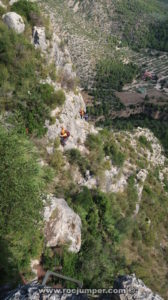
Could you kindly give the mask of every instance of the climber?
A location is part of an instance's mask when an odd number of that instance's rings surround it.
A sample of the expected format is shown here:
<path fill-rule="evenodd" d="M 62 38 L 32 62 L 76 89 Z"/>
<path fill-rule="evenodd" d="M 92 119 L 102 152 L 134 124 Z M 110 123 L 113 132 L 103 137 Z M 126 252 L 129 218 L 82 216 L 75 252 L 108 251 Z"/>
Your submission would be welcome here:
<path fill-rule="evenodd" d="M 83 108 L 81 108 L 79 114 L 80 112 L 81 119 L 83 119 L 85 114 L 85 112 Z"/>
<path fill-rule="evenodd" d="M 83 108 L 81 108 L 79 114 L 80 112 L 81 119 L 85 119 L 87 122 L 88 118 L 88 113 L 87 115 Z"/>
<path fill-rule="evenodd" d="M 61 127 L 60 140 L 62 146 L 66 146 L 65 145 L 70 135 L 70 132 L 64 129 L 64 127 Z"/>

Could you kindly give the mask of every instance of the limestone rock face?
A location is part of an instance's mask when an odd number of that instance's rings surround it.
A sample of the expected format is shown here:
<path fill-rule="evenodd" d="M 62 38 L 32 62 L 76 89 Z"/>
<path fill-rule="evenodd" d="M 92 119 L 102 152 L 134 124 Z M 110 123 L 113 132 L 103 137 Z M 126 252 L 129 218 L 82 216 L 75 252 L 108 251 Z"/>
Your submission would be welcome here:
<path fill-rule="evenodd" d="M 126 289 L 126 293 L 124 295 L 120 295 L 120 299 L 123 300 L 140 300 L 138 299 L 147 300 L 164 300 L 158 294 L 154 294 L 143 282 L 142 280 L 136 278 L 135 274 L 131 275 L 121 276 L 119 276 L 115 283 L 115 288 L 124 289 L 122 288 Z"/>
<path fill-rule="evenodd" d="M 67 47 L 66 46 L 64 41 L 60 39 L 58 35 L 56 34 L 57 30 L 57 29 L 54 25 L 53 28 L 53 33 L 52 38 L 50 42 L 50 46 L 48 50 L 48 61 L 52 63 L 54 62 L 57 68 L 57 69 L 62 68 L 67 64 L 70 63 L 72 64 L 70 54 Z M 53 21 L 52 14 L 51 16 L 51 21 Z"/>
<path fill-rule="evenodd" d="M 2 18 L 4 22 L 9 28 L 14 30 L 15 32 L 19 34 L 24 32 L 25 28 L 25 25 L 21 16 L 18 14 L 14 12 L 9 12 L 5 14 L 2 17 Z"/>
<path fill-rule="evenodd" d="M 72 91 L 66 93 L 66 100 L 61 113 L 59 114 L 59 118 L 56 119 L 56 123 L 55 124 L 50 126 L 48 121 L 47 123 L 46 121 L 46 126 L 48 129 L 47 135 L 50 140 L 53 140 L 60 135 L 61 126 L 63 126 L 70 132 L 70 136 L 66 145 L 64 148 L 66 150 L 79 147 L 79 144 L 84 144 L 87 134 L 92 133 L 97 133 L 97 131 L 94 127 L 84 120 L 80 118 L 80 116 L 79 112 L 82 107 L 85 109 L 85 104 L 83 98 L 81 94 L 77 95 L 75 95 Z"/>
<path fill-rule="evenodd" d="M 74 79 L 76 77 L 76 73 L 74 72 L 73 72 L 72 68 L 72 64 L 71 63 L 67 63 L 64 67 L 64 74 L 66 75 L 67 79 Z"/>
<path fill-rule="evenodd" d="M 34 26 L 33 31 L 33 39 L 32 41 L 35 47 L 35 48 L 39 48 L 43 51 L 47 51 L 46 50 L 48 46 L 46 39 L 45 28 L 46 27 L 40 27 Z"/>
<path fill-rule="evenodd" d="M 70 208 L 64 199 L 60 199 L 53 197 L 55 196 L 49 195 L 47 201 L 50 204 L 45 207 L 44 215 L 45 223 L 45 236 L 48 248 L 49 247 L 54 247 L 56 246 L 68 244 L 69 246 L 69 250 L 72 252 L 77 252 L 80 250 L 81 244 L 81 220 L 79 216 Z"/>

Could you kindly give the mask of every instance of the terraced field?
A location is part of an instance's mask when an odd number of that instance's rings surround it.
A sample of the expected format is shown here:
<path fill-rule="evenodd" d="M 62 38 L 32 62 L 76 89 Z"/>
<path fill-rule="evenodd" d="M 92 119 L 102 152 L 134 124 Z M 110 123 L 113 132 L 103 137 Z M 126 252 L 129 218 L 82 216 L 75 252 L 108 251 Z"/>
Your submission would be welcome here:
<path fill-rule="evenodd" d="M 134 81 L 133 84 L 126 86 L 125 89 L 126 90 L 132 91 L 140 87 L 146 89 L 150 89 L 154 87 L 165 94 L 168 94 L 168 53 L 151 50 L 147 49 L 149 50 L 142 50 L 141 52 L 137 53 L 133 52 L 129 53 L 129 60 L 132 61 L 137 64 L 142 72 L 142 73 L 146 71 L 147 70 L 152 73 L 156 74 L 158 78 L 157 82 L 155 81 L 144 81 L 140 78 Z"/>
<path fill-rule="evenodd" d="M 141 68 L 142 65 L 143 70 L 144 70 L 148 69 L 150 72 L 154 72 L 160 78 L 158 79 L 164 78 L 168 78 L 168 53 L 164 52 L 160 52 L 156 51 L 148 50 L 149 53 L 145 53 L 145 51 L 141 51 L 140 53 L 135 53 L 137 54 L 133 55 L 132 60 L 136 62 Z"/>

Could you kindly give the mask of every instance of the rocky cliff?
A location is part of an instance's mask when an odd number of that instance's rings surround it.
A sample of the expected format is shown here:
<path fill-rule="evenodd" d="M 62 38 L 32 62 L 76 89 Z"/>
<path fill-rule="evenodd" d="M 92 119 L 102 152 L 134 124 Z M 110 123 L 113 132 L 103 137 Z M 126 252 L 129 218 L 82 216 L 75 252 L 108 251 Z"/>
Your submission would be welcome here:
<path fill-rule="evenodd" d="M 130 276 L 120 276 L 116 281 L 114 286 L 114 290 L 123 290 L 125 291 L 123 295 L 120 295 L 115 292 L 114 294 L 104 294 L 96 295 L 96 299 L 106 300 L 110 299 L 111 300 L 137 300 L 141 299 L 146 300 L 163 300 L 159 295 L 153 294 L 151 290 L 140 280 L 139 281 L 134 274 Z M 59 294 L 54 294 L 50 293 L 48 296 L 45 292 L 41 293 L 42 290 L 47 290 L 48 286 L 44 287 L 35 281 L 25 286 L 19 287 L 16 290 L 12 291 L 2 298 L 4 300 L 15 300 L 32 299 L 36 300 L 42 296 L 45 300 L 49 299 L 54 300 L 76 300 L 76 299 L 80 300 L 95 299 L 91 295 L 83 294 L 77 294 L 79 295 L 71 294 L 67 294 L 63 292 Z"/>
<path fill-rule="evenodd" d="M 40 50 L 45 61 L 49 68 L 53 65 L 57 73 L 56 81 L 48 74 L 47 78 L 41 81 L 41 84 L 48 84 L 52 86 L 55 92 L 62 89 L 65 96 L 64 104 L 50 110 L 50 118 L 44 123 L 48 133 L 40 140 L 35 139 L 35 143 L 40 150 L 41 157 L 40 164 L 44 166 L 58 167 L 51 163 L 54 155 L 56 164 L 60 156 L 63 162 L 54 177 L 53 183 L 44 202 L 44 234 L 46 247 L 52 248 L 66 246 L 70 252 L 78 253 L 81 249 L 82 235 L 82 227 L 93 223 L 91 218 L 87 224 L 82 224 L 81 218 L 86 214 L 84 207 L 80 207 L 81 216 L 75 212 L 75 204 L 70 201 L 65 189 L 71 194 L 71 187 L 76 189 L 79 194 L 83 186 L 93 189 L 97 189 L 109 195 L 114 195 L 121 206 L 120 213 L 115 213 L 124 219 L 129 209 L 129 222 L 136 221 L 147 240 L 147 244 L 142 249 L 143 239 L 142 236 L 138 250 L 135 245 L 130 243 L 133 249 L 123 244 L 123 252 L 128 249 L 127 260 L 133 262 L 134 251 L 139 251 L 136 255 L 140 261 L 146 260 L 142 253 L 151 241 L 147 239 L 157 225 L 151 215 L 149 208 L 145 208 L 147 198 L 151 211 L 156 204 L 160 209 L 160 203 L 158 199 L 163 194 L 163 201 L 166 201 L 167 160 L 164 154 L 163 149 L 158 140 L 148 129 L 139 128 L 131 132 L 110 130 L 108 133 L 81 118 L 79 112 L 81 108 L 87 109 L 78 83 L 73 61 L 77 60 L 80 67 L 77 71 L 84 82 L 88 84 L 88 76 L 91 62 L 85 54 L 86 50 L 89 55 L 93 55 L 90 44 L 90 35 L 85 41 L 80 37 L 80 43 L 78 37 L 71 36 L 69 29 L 65 34 L 61 33 L 61 37 L 69 38 L 68 46 L 60 39 L 57 24 L 61 27 L 63 16 L 60 12 L 62 5 L 56 1 L 59 8 L 55 13 L 58 17 L 57 22 L 51 12 L 51 20 L 55 23 L 51 26 L 52 36 L 48 40 L 45 26 L 34 26 L 30 39 L 36 50 Z M 158 300 L 163 298 L 152 293 L 141 280 L 138 280 L 134 275 L 120 277 L 115 283 L 117 287 L 123 287 L 130 291 L 135 291 L 133 295 L 128 292 L 124 296 L 120 296 L 121 300 L 131 299 Z M 29 298 L 38 299 L 40 285 L 35 281 L 34 283 L 18 288 L 4 299 L 20 299 Z M 73 11 L 77 19 L 81 17 L 80 13 L 91 6 L 90 1 L 82 2 L 67 1 L 68 12 Z M 159 254 L 166 251 L 167 236 L 164 225 L 161 230 L 160 244 L 153 256 L 157 256 L 158 262 L 163 264 L 165 256 Z M 93 6 L 95 10 L 92 16 L 95 23 L 102 24 L 102 18 L 106 9 L 103 3 L 98 8 L 96 0 Z M 59 145 L 60 133 L 62 125 L 70 132 L 70 136 L 65 146 Z M 21 33 L 20 28 L 13 26 L 16 16 L 10 13 L 12 24 L 7 17 L 2 17 L 5 23 L 19 34 Z M 119 223 L 115 225 L 111 224 L 107 231 L 113 231 L 116 225 L 118 232 L 123 225 Z M 76 296 L 60 295 L 57 299 L 76 299 Z M 101 214 L 96 205 L 92 211 L 96 211 L 95 224 Z M 113 17 L 113 9 L 111 1 L 106 1 L 107 7 L 110 7 L 111 14 L 109 18 Z M 157 199 L 150 189 L 155 189 L 155 181 L 159 192 Z M 104 31 L 103 24 L 101 30 L 106 35 L 110 34 L 112 24 Z M 69 153 L 75 153 L 77 161 L 68 160 Z M 111 242 L 106 231 L 102 230 L 106 243 Z M 62 188 L 60 193 L 66 198 L 56 196 L 58 186 Z M 77 59 L 81 54 L 81 46 L 84 54 L 83 59 Z M 128 193 L 131 188 L 134 192 L 134 197 Z M 98 47 L 98 52 L 104 49 L 104 45 Z M 87 296 L 79 296 L 78 299 L 87 299 Z M 163 274 L 164 279 L 167 275 L 165 268 Z M 130 178 L 134 180 L 131 187 L 130 186 Z M 75 149 L 79 152 L 67 152 Z M 162 210 L 159 222 L 164 214 Z M 89 145 L 88 136 L 92 139 Z M 105 220 L 107 227 L 109 221 Z M 98 14 L 99 8 L 102 14 Z M 82 29 L 86 23 L 82 23 Z M 132 202 L 129 208 L 129 200 Z M 22 23 L 19 15 L 18 20 Z M 83 17 L 88 18 L 88 14 Z M 153 175 L 154 180 L 150 179 Z M 137 240 L 141 238 L 136 236 Z M 76 47 L 76 51 L 72 50 Z"/>

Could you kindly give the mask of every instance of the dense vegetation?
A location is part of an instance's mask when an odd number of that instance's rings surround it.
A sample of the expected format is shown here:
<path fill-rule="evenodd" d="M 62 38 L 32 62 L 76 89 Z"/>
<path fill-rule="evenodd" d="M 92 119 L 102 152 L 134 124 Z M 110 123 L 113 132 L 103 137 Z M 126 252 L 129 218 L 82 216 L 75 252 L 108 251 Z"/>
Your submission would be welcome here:
<path fill-rule="evenodd" d="M 19 273 L 29 277 L 30 258 L 41 256 L 41 252 L 45 269 L 55 270 L 55 267 L 62 266 L 62 273 L 83 280 L 85 287 L 110 287 L 116 275 L 134 272 L 156 291 L 156 285 L 159 292 L 166 293 L 166 274 L 159 270 L 158 266 L 165 267 L 168 263 L 167 257 L 168 251 L 167 245 L 163 251 L 160 245 L 168 228 L 166 222 L 168 215 L 167 200 L 168 181 L 165 177 L 164 189 L 159 178 L 159 169 L 151 170 L 145 184 L 139 214 L 135 220 L 133 216 L 138 198 L 134 172 L 128 179 L 128 184 L 123 192 L 106 194 L 97 189 L 90 190 L 85 187 L 80 187 L 75 184 L 70 170 L 64 169 L 66 157 L 72 168 L 77 168 L 85 178 L 87 170 L 99 179 L 98 185 L 103 184 L 103 175 L 105 170 L 109 170 L 112 164 L 121 171 L 128 156 L 131 162 L 136 163 L 139 169 L 146 168 L 147 161 L 145 157 L 139 159 L 130 144 L 119 135 L 115 135 L 106 129 L 95 135 L 88 135 L 85 145 L 89 150 L 85 155 L 75 148 L 65 152 L 65 158 L 59 148 L 59 139 L 55 141 L 53 152 L 50 156 L 42 144 L 41 154 L 45 160 L 52 168 L 49 173 L 39 166 L 37 154 L 32 144 L 25 133 L 41 136 L 45 133 L 44 121 L 49 117 L 49 110 L 63 104 L 66 96 L 62 90 L 55 91 L 51 85 L 41 83 L 41 79 L 45 79 L 50 70 L 44 68 L 45 61 L 41 56 L 39 51 L 35 51 L 28 39 L 29 32 L 34 24 L 41 25 L 42 21 L 39 10 L 36 4 L 21 0 L 11 8 L 21 14 L 26 20 L 26 31 L 25 36 L 16 34 L 0 22 L 0 98 L 1 112 L 12 112 L 4 122 L 4 127 L 0 127 L 0 272 L 0 280 L 6 282 L 14 278 L 17 283 Z M 68 253 L 64 248 L 57 252 L 42 247 L 42 214 L 43 207 L 41 199 L 44 185 L 46 192 L 50 191 L 45 184 L 50 180 L 52 171 L 56 177 L 50 188 L 58 196 L 64 196 L 70 206 L 80 215 L 82 222 L 82 250 L 77 254 Z M 137 68 L 132 64 L 125 65 L 121 62 L 107 59 L 100 62 L 97 66 L 97 80 L 94 93 L 95 108 L 90 110 L 91 114 L 108 116 L 112 108 L 120 109 L 121 105 L 114 95 L 114 90 L 120 91 L 125 83 L 130 82 L 136 76 Z M 104 125 L 110 128 L 131 129 L 135 126 L 143 126 L 151 128 L 162 141 L 166 149 L 168 149 L 168 134 L 167 123 L 162 121 L 153 121 L 136 116 L 136 119 L 111 121 L 106 118 Z M 138 138 L 139 147 L 152 151 L 151 145 L 143 135 Z M 133 5 L 130 10 L 143 10 L 143 6 Z M 39 140 L 34 138 L 35 142 L 40 144 Z M 127 6 L 131 1 L 125 1 Z"/>
<path fill-rule="evenodd" d="M 28 274 L 30 266 L 30 258 L 39 256 L 41 252 L 42 242 L 42 210 L 43 206 L 41 198 L 41 194 L 44 186 L 44 174 L 37 161 L 37 154 L 33 146 L 29 140 L 23 136 L 17 135 L 15 131 L 8 131 L 0 126 L 0 209 L 0 279 L 1 283 L 6 280 L 13 280 L 17 282 L 19 273 L 24 273 Z"/>
<path fill-rule="evenodd" d="M 108 196 L 98 191 L 90 191 L 86 188 L 84 188 L 79 194 L 73 195 L 69 195 L 69 202 L 79 214 L 81 216 L 83 225 L 82 240 L 82 248 L 79 254 L 75 256 L 69 253 L 67 258 L 66 252 L 64 253 L 62 258 L 56 257 L 55 263 L 59 265 L 60 261 L 63 266 L 63 272 L 69 275 L 77 277 L 83 280 L 86 287 L 96 287 L 100 285 L 104 287 L 109 287 L 118 272 L 123 273 L 122 269 L 124 265 L 124 258 L 118 254 L 117 247 L 124 234 L 126 234 L 128 228 L 123 225 L 127 223 L 126 218 L 124 221 L 121 212 L 114 195 Z"/>
<path fill-rule="evenodd" d="M 155 49 L 162 51 L 167 51 L 168 53 L 168 19 L 167 19 L 163 21 L 160 21 L 152 26 L 150 30 L 148 39 L 149 41 L 147 45 L 148 46 Z"/>
<path fill-rule="evenodd" d="M 37 5 L 29 2 L 21 0 L 14 4 L 11 9 L 18 12 L 23 16 L 26 23 L 26 30 L 24 34 L 19 35 L 10 29 L 0 20 L 0 103 L 1 117 L 0 134 L 0 218 L 1 222 L 0 227 L 0 283 L 13 281 L 17 283 L 20 279 L 19 273 L 29 277 L 30 273 L 30 258 L 41 256 L 43 239 L 42 228 L 43 228 L 42 215 L 43 205 L 41 197 L 44 185 L 48 183 L 52 176 L 50 169 L 46 167 L 43 169 L 39 166 L 37 152 L 32 144 L 28 139 L 28 134 L 33 134 L 41 137 L 46 131 L 45 126 L 45 120 L 50 117 L 49 110 L 63 104 L 65 100 L 65 93 L 61 90 L 55 91 L 51 85 L 41 83 L 42 79 L 45 79 L 52 68 L 48 71 L 45 65 L 45 61 L 42 57 L 40 51 L 34 49 L 30 41 L 30 33 L 34 24 L 39 24 L 40 16 L 40 11 Z M 0 14 L 4 14 L 4 10 L 0 9 Z"/>
<path fill-rule="evenodd" d="M 135 205 L 137 200 L 137 193 L 134 176 L 131 176 L 128 181 L 128 186 L 123 193 L 115 194 L 105 194 L 97 190 L 90 190 L 85 187 L 77 193 L 72 192 L 72 189 L 67 191 L 66 198 L 69 204 L 81 217 L 83 226 L 82 231 L 82 247 L 78 255 L 67 253 L 66 248 L 62 251 L 54 252 L 50 250 L 46 249 L 43 256 L 45 269 L 52 269 L 63 266 L 63 273 L 84 281 L 84 286 L 93 288 L 98 286 L 109 287 L 118 274 L 125 274 L 134 272 L 148 284 L 153 290 L 157 290 L 163 295 L 166 291 L 166 275 L 162 273 L 163 269 L 156 269 L 156 256 L 152 255 L 154 246 L 156 250 L 160 268 L 163 268 L 167 262 L 166 258 L 168 249 L 165 247 L 164 252 L 158 247 L 159 243 L 164 237 L 164 232 L 167 227 L 167 218 L 168 214 L 167 207 L 167 198 L 164 190 L 158 179 L 158 171 L 154 169 L 154 173 L 150 173 L 145 185 L 142 197 L 142 203 L 138 217 L 134 219 L 132 214 L 135 209 Z M 155 218 L 156 212 L 157 208 L 157 217 Z M 158 287 L 156 288 L 156 281 Z"/>
<path fill-rule="evenodd" d="M 126 41 L 129 46 L 138 51 L 139 48 L 144 48 L 148 47 L 163 51 L 168 51 L 168 47 L 167 24 L 168 24 L 167 17 L 167 11 L 166 13 L 167 5 L 164 6 L 157 1 L 132 0 L 133 1 L 125 0 L 121 0 L 116 3 L 116 9 L 118 16 L 118 18 L 121 17 L 123 36 L 123 41 Z"/>
<path fill-rule="evenodd" d="M 23 132 L 27 129 L 30 133 L 34 133 L 38 135 L 43 135 L 46 131 L 44 124 L 46 119 L 49 118 L 49 113 L 50 109 L 63 104 L 65 100 L 65 96 L 62 90 L 55 92 L 53 87 L 48 84 L 41 84 L 40 80 L 45 79 L 47 75 L 47 71 L 44 67 L 45 63 L 41 56 L 40 52 L 34 49 L 29 40 L 29 37 L 22 35 L 17 35 L 14 31 L 10 30 L 0 20 L 0 67 L 1 71 L 0 78 L 0 105 L 1 111 L 12 111 L 14 120 L 15 123 L 19 124 L 19 130 Z M 33 17 L 34 15 L 34 11 L 40 12 L 36 4 L 33 4 L 26 1 L 19 1 L 14 7 L 24 11 L 28 21 L 30 21 L 30 25 L 26 25 L 31 27 L 31 21 L 28 17 L 33 8 Z"/>
<path fill-rule="evenodd" d="M 24 17 L 31 25 L 35 25 L 38 26 L 43 25 L 43 21 L 41 21 L 45 18 L 42 18 L 40 11 L 40 9 L 37 5 L 36 3 L 32 3 L 28 1 L 20 0 L 19 1 L 13 4 L 12 7 L 12 11 L 14 11 Z"/>
<path fill-rule="evenodd" d="M 91 93 L 94 98 L 94 107 L 88 108 L 90 113 L 97 116 L 110 116 L 111 110 L 115 109 L 120 110 L 123 106 L 114 94 L 114 90 L 121 91 L 123 87 L 126 83 L 132 82 L 133 78 L 136 77 L 138 70 L 137 66 L 131 63 L 127 64 L 123 64 L 121 61 L 108 59 L 104 59 L 97 64 L 97 68 L 96 79 L 95 84 Z"/>
<path fill-rule="evenodd" d="M 155 135 L 161 142 L 164 148 L 166 154 L 168 155 L 168 128 L 167 121 L 161 120 L 154 120 L 146 117 L 145 115 L 141 114 L 140 115 L 132 116 L 128 119 L 129 118 L 123 118 L 112 120 L 107 120 L 104 122 L 104 126 L 111 127 L 112 127 L 117 130 L 131 130 L 139 126 L 143 128 L 148 128 L 152 130 Z"/>

